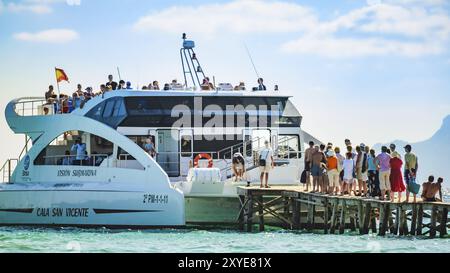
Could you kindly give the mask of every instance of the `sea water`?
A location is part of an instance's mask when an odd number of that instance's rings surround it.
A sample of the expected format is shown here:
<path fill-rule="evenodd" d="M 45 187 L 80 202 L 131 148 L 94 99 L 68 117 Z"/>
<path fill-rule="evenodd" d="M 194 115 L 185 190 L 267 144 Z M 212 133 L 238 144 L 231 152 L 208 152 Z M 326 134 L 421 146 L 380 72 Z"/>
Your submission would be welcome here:
<path fill-rule="evenodd" d="M 382 237 L 375 234 L 363 235 L 349 231 L 341 235 L 335 235 L 274 229 L 270 231 L 258 233 L 245 233 L 230 229 L 195 229 L 131 230 L 87 229 L 65 228 L 56 229 L 17 227 L 0 227 L 0 253 L 12 252 L 65 253 L 203 253 L 328 253 L 432 253 L 450 253 L 450 237 L 430 239 L 425 236 L 420 237 L 387 235 Z M 444 201 L 450 202 L 449 196 L 445 196 Z"/>
<path fill-rule="evenodd" d="M 342 235 L 327 235 L 315 233 L 293 232 L 279 229 L 260 233 L 245 233 L 232 230 L 220 230 L 212 229 L 208 230 L 190 229 L 151 230 L 141 231 L 132 230 L 82 229 L 67 228 L 55 229 L 33 228 L 0 228 L 0 252 L 24 252 L 63 253 L 67 252 L 96 253 L 131 253 L 135 252 L 144 253 L 172 253 L 176 252 L 189 253 L 221 253 L 225 252 L 240 253 L 273 253 L 284 252 L 301 253 L 305 252 L 322 253 L 338 253 L 385 252 L 416 253 L 433 252 L 450 252 L 450 238 L 429 239 L 425 237 L 401 237 L 390 235 L 383 237 L 375 235 L 360 235 L 356 233 L 348 232 Z"/>

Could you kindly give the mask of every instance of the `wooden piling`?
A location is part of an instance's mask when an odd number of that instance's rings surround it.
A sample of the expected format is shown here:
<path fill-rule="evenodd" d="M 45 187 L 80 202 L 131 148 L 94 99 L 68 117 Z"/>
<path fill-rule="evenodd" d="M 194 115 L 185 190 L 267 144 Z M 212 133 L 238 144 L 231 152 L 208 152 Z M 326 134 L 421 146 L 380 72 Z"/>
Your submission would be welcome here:
<path fill-rule="evenodd" d="M 363 221 L 362 234 L 368 234 L 369 232 L 369 227 L 371 216 L 371 204 L 369 203 L 365 206 L 364 211 L 364 216 Z"/>
<path fill-rule="evenodd" d="M 386 233 L 387 224 L 388 220 L 388 216 L 387 214 L 389 210 L 389 205 L 386 203 L 382 203 L 380 207 L 380 219 L 379 230 L 379 234 L 380 236 L 384 236 Z"/>
<path fill-rule="evenodd" d="M 330 233 L 333 234 L 335 233 L 335 230 L 337 222 L 337 217 L 339 205 L 338 200 L 337 198 L 333 200 L 332 207 L 332 213 L 330 227 Z"/>
<path fill-rule="evenodd" d="M 399 214 L 399 218 L 398 229 L 399 227 L 398 234 L 401 236 L 405 235 L 404 230 L 404 221 L 405 221 L 404 217 L 406 216 L 402 207 L 399 207 L 397 210 L 397 211 Z"/>
<path fill-rule="evenodd" d="M 397 235 L 399 231 L 400 221 L 401 221 L 400 218 L 400 207 L 398 207 L 396 208 L 395 217 L 394 230 L 393 234 Z"/>
<path fill-rule="evenodd" d="M 418 206 L 417 218 L 417 222 L 416 235 L 422 235 L 423 219 L 424 212 L 422 203 L 421 205 L 420 203 Z"/>
<path fill-rule="evenodd" d="M 443 209 L 442 207 L 442 211 L 440 225 L 440 237 L 442 238 L 446 236 L 447 234 L 447 226 L 448 212 L 448 208 L 444 207 Z"/>
<path fill-rule="evenodd" d="M 298 202 L 296 198 L 292 198 L 291 202 L 292 204 L 292 216 L 293 228 L 296 230 L 300 229 L 300 218 L 301 210 L 299 206 L 300 203 Z"/>
<path fill-rule="evenodd" d="M 430 234 L 429 232 L 430 238 L 434 238 L 436 235 L 436 231 L 437 213 L 437 208 L 434 204 L 432 207 L 431 213 L 430 226 Z"/>
<path fill-rule="evenodd" d="M 410 234 L 415 236 L 417 228 L 417 223 L 418 209 L 416 204 L 413 204 L 412 207 L 411 225 Z"/>
<path fill-rule="evenodd" d="M 357 224 L 359 231 L 360 234 L 364 234 L 364 214 L 362 200 L 359 200 L 357 203 Z"/>
<path fill-rule="evenodd" d="M 314 217 L 312 201 L 312 196 L 308 196 L 307 213 L 307 229 L 308 231 L 312 231 L 313 229 L 313 219 Z"/>
<path fill-rule="evenodd" d="M 395 230 L 395 225 L 394 220 L 392 215 L 393 213 L 391 208 L 388 212 L 388 228 L 390 233 L 393 234 L 394 234 Z"/>
<path fill-rule="evenodd" d="M 264 202 L 262 194 L 261 196 L 258 196 L 258 207 L 259 225 L 259 231 L 261 232 L 265 230 L 264 219 Z"/>
<path fill-rule="evenodd" d="M 345 232 L 346 214 L 346 201 L 344 200 L 342 200 L 341 207 L 340 219 L 339 230 L 339 234 L 343 234 Z"/>
<path fill-rule="evenodd" d="M 248 201 L 247 207 L 247 211 L 246 228 L 247 232 L 252 232 L 253 224 L 253 204 L 254 200 L 253 199 L 253 195 L 251 194 L 249 195 L 248 196 L 249 200 Z"/>
<path fill-rule="evenodd" d="M 323 219 L 324 223 L 324 234 L 328 234 L 329 218 L 329 213 L 328 198 L 324 198 L 324 203 L 323 201 L 324 207 L 324 215 Z"/>
<path fill-rule="evenodd" d="M 241 195 L 239 195 L 240 207 L 240 209 L 238 217 L 238 226 L 239 230 L 244 231 L 244 226 L 245 208 L 245 196 Z"/>
<path fill-rule="evenodd" d="M 402 231 L 402 235 L 407 236 L 405 235 L 409 235 L 409 231 L 407 221 L 408 220 L 407 217 L 406 208 L 403 208 L 402 206 L 402 218 L 403 220 L 401 225 Z"/>

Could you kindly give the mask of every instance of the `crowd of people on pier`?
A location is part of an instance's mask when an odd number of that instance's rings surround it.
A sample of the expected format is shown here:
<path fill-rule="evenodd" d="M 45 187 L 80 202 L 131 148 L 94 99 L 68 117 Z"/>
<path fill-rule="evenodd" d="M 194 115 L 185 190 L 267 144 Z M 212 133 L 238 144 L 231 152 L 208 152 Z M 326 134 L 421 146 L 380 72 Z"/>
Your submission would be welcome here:
<path fill-rule="evenodd" d="M 409 202 L 411 193 L 416 203 L 416 197 L 419 193 L 420 187 L 416 180 L 419 166 L 418 157 L 413 153 L 411 144 L 404 146 L 405 154 L 402 158 L 395 144 L 391 144 L 388 148 L 384 145 L 379 153 L 362 143 L 358 146 L 354 146 L 347 138 L 344 151 L 330 143 L 326 145 L 316 145 L 311 141 L 304 155 L 305 168 L 301 180 L 307 192 L 344 196 L 344 195 L 374 198 L 381 200 L 402 202 L 402 193 L 406 192 L 406 198 L 405 202 Z M 422 184 L 422 200 L 427 201 L 442 201 L 442 188 L 443 178 L 438 178 L 436 183 L 434 176 L 430 176 L 427 182 Z M 439 193 L 439 198 L 435 197 Z"/>
<path fill-rule="evenodd" d="M 46 105 L 54 105 L 54 113 L 70 113 L 78 108 L 83 108 L 84 104 L 91 99 L 98 96 L 103 96 L 105 93 L 115 91 L 126 91 L 135 90 L 132 86 L 131 82 L 122 80 L 115 82 L 113 76 L 109 74 L 107 83 L 99 85 L 99 89 L 96 93 L 92 87 L 88 87 L 83 90 L 82 84 L 77 84 L 77 89 L 70 96 L 66 94 L 57 94 L 54 89 L 54 85 L 50 85 L 48 90 L 45 94 Z M 170 83 L 165 83 L 162 89 L 163 91 L 176 90 L 184 90 L 185 86 L 179 83 L 175 79 Z M 212 83 L 208 77 L 205 77 L 200 87 L 204 91 L 217 90 L 216 86 Z M 161 90 L 158 81 L 153 81 L 147 85 L 142 86 L 139 90 L 148 91 L 157 91 Z M 266 91 L 267 89 L 262 78 L 257 79 L 257 87 L 253 87 L 252 91 Z M 238 91 L 246 91 L 245 82 L 241 82 L 231 90 Z M 44 114 L 46 115 L 50 114 L 49 108 L 44 108 Z M 276 85 L 274 90 L 278 92 L 278 86 Z"/>
<path fill-rule="evenodd" d="M 412 194 L 413 202 L 417 202 L 417 196 L 422 186 L 421 197 L 423 201 L 436 202 L 441 202 L 443 198 L 442 188 L 443 178 L 438 178 L 435 182 L 435 177 L 430 175 L 427 181 L 420 185 L 416 180 L 419 167 L 418 157 L 413 153 L 411 144 L 404 146 L 405 156 L 401 156 L 395 144 L 390 144 L 389 147 L 382 146 L 378 155 L 376 151 L 363 143 L 357 146 L 353 146 L 350 140 L 346 138 L 344 151 L 330 143 L 316 145 L 312 140 L 304 154 L 304 162 L 305 168 L 301 175 L 300 181 L 304 186 L 304 190 L 307 192 L 339 196 L 357 196 L 365 198 L 373 198 L 386 201 L 394 201 L 401 202 L 404 191 L 406 195 L 405 202 L 409 202 Z M 275 166 L 273 153 L 270 147 L 270 143 L 266 141 L 265 146 L 258 154 L 258 163 L 260 170 L 260 188 L 270 188 L 268 181 L 270 172 Z M 240 153 L 235 153 L 232 168 L 234 175 L 234 181 L 238 182 L 245 180 L 246 172 L 244 156 Z"/>

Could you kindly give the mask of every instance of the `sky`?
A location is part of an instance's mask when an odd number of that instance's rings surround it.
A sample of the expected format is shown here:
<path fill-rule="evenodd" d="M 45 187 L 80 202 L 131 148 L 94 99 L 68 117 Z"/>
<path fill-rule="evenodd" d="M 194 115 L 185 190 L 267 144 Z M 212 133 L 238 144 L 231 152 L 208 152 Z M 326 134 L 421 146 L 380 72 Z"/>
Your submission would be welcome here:
<path fill-rule="evenodd" d="M 14 98 L 30 96 L 43 96 L 49 84 L 55 84 L 54 67 L 64 68 L 70 79 L 70 84 L 61 83 L 61 91 L 67 93 L 75 91 L 77 83 L 97 89 L 110 73 L 118 78 L 116 67 L 120 67 L 121 76 L 136 85 L 147 84 L 157 79 L 160 83 L 183 78 L 179 55 L 183 31 L 196 42 L 196 52 L 207 75 L 219 82 L 237 83 L 244 80 L 248 86 L 256 85 L 256 76 L 244 45 L 249 48 L 257 69 L 270 89 L 278 84 L 282 93 L 293 96 L 292 100 L 303 116 L 303 129 L 325 142 L 330 141 L 342 146 L 344 138 L 350 138 L 355 143 L 363 142 L 370 145 L 399 139 L 414 142 L 429 138 L 440 126 L 443 118 L 450 114 L 450 0 L 347 0 L 263 1 L 255 0 L 213 1 L 193 0 L 189 1 L 157 0 L 0 0 L 0 81 L 2 88 L 0 95 L 0 106 L 2 110 Z M 0 122 L 1 142 L 0 159 L 17 156 L 24 144 L 23 136 L 14 136 L 2 115 Z"/>

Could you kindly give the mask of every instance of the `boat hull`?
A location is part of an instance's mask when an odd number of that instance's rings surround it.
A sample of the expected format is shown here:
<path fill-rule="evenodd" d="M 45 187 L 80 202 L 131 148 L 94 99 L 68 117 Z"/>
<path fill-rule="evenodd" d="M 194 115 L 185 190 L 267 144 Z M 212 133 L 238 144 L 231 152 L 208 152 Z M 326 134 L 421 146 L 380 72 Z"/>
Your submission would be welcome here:
<path fill-rule="evenodd" d="M 141 227 L 179 227 L 185 225 L 183 204 L 184 200 L 182 194 L 176 195 L 168 193 L 160 193 L 154 194 L 144 191 L 114 191 L 92 190 L 87 191 L 57 190 L 13 190 L 9 191 L 0 191 L 0 225 L 19 225 L 58 226 L 97 227 L 126 228 Z"/>

